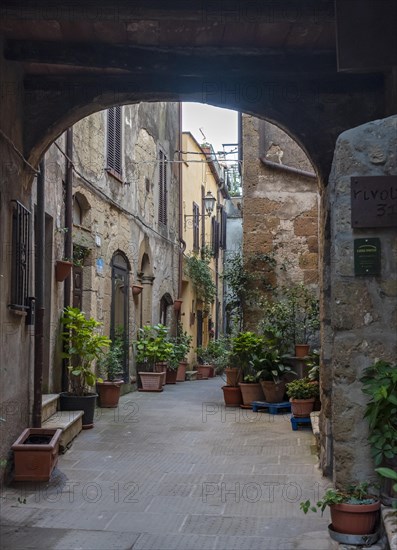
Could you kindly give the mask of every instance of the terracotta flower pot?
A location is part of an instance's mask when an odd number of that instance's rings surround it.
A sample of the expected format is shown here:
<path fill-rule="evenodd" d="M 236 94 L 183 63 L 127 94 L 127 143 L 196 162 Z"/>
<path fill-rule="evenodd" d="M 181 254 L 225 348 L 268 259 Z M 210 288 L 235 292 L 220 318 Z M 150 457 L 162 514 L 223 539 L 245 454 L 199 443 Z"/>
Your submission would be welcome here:
<path fill-rule="evenodd" d="M 349 504 L 343 503 L 330 506 L 331 518 L 333 530 L 340 533 L 356 535 L 362 535 L 374 533 L 379 515 L 380 505 L 380 501 L 377 501 L 372 504 Z"/>
<path fill-rule="evenodd" d="M 291 411 L 294 417 L 306 418 L 310 416 L 310 414 L 313 410 L 314 406 L 315 398 L 307 399 L 294 399 L 290 398 L 291 407 Z"/>
<path fill-rule="evenodd" d="M 242 398 L 241 389 L 239 386 L 235 387 L 229 386 L 223 386 L 222 388 L 224 396 L 225 406 L 239 406 L 243 403 Z"/>
<path fill-rule="evenodd" d="M 296 344 L 295 347 L 295 357 L 304 358 L 302 357 L 307 357 L 309 354 L 310 349 L 310 345 L 306 344 Z"/>
<path fill-rule="evenodd" d="M 261 381 L 262 389 L 265 397 L 265 401 L 269 403 L 278 403 L 283 401 L 285 393 L 286 387 L 285 382 L 282 380 L 276 384 L 274 381 Z"/>
<path fill-rule="evenodd" d="M 118 405 L 120 394 L 121 389 L 122 381 L 105 381 L 101 383 L 97 382 L 97 391 L 98 391 L 100 407 L 103 408 L 116 408 Z"/>
<path fill-rule="evenodd" d="M 59 440 L 62 434 L 62 429 L 30 428 L 26 428 L 11 447 L 14 453 L 14 479 L 17 481 L 49 481 L 52 471 L 58 462 Z"/>
<path fill-rule="evenodd" d="M 180 361 L 177 371 L 177 376 L 176 381 L 179 382 L 184 382 L 186 377 L 187 362 L 182 361 L 181 363 Z"/>
<path fill-rule="evenodd" d="M 168 368 L 166 372 L 166 384 L 176 384 L 177 380 L 177 369 L 175 370 Z"/>
<path fill-rule="evenodd" d="M 157 392 L 163 391 L 163 373 L 143 372 L 138 372 L 141 380 L 142 388 L 139 388 L 138 391 Z"/>
<path fill-rule="evenodd" d="M 241 390 L 243 402 L 243 406 L 251 406 L 253 401 L 264 401 L 264 396 L 263 391 L 260 383 L 239 383 Z"/>
<path fill-rule="evenodd" d="M 160 362 L 155 364 L 155 372 L 157 373 L 161 373 L 162 375 L 162 385 L 164 386 L 166 383 L 166 375 L 167 367 L 168 367 L 166 362 Z"/>
<path fill-rule="evenodd" d="M 63 282 L 70 274 L 73 266 L 72 262 L 62 260 L 58 260 L 56 263 L 55 268 L 55 274 L 57 282 Z"/>
<path fill-rule="evenodd" d="M 134 284 L 131 286 L 132 292 L 132 293 L 134 296 L 138 296 L 142 292 L 143 288 L 143 286 L 138 284 Z"/>
<path fill-rule="evenodd" d="M 211 366 L 209 365 L 198 365 L 197 368 L 198 375 L 197 375 L 199 379 L 205 380 L 209 378 L 210 370 Z"/>

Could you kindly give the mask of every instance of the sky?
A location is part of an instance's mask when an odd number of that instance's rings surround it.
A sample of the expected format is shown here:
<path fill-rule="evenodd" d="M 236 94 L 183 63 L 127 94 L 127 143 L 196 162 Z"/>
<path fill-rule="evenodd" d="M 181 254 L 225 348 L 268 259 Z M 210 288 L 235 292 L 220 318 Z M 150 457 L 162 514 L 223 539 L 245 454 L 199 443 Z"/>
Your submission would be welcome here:
<path fill-rule="evenodd" d="M 216 152 L 223 150 L 222 143 L 237 143 L 237 112 L 229 110 L 198 103 L 183 103 L 182 108 L 182 127 L 183 131 L 190 131 L 198 142 L 200 144 L 206 141 L 211 144 Z"/>

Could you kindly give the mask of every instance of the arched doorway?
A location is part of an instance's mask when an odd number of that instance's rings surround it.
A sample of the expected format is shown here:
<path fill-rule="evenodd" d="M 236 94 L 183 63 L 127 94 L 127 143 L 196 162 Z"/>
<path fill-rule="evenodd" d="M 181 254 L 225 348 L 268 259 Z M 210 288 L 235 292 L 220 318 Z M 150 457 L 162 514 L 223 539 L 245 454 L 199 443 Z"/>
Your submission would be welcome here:
<path fill-rule="evenodd" d="M 129 280 L 130 265 L 127 257 L 123 252 L 117 251 L 113 256 L 111 262 L 112 273 L 111 274 L 112 287 L 111 302 L 111 313 L 110 334 L 111 340 L 122 339 L 124 344 L 124 354 L 123 369 L 124 381 L 128 382 L 129 364 Z"/>

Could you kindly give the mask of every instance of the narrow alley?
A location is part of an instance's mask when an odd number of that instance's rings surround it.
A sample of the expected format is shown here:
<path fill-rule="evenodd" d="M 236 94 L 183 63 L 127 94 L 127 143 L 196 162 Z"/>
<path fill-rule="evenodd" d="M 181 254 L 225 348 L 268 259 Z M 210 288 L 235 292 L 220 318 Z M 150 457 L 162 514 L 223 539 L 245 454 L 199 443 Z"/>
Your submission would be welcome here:
<path fill-rule="evenodd" d="M 328 517 L 315 514 L 304 516 L 299 507 L 300 501 L 309 498 L 316 500 L 329 482 L 321 477 L 313 450 L 314 439 L 311 430 L 292 431 L 288 415 L 272 415 L 241 409 L 224 409 L 221 388 L 223 381 L 219 376 L 212 379 L 167 386 L 163 394 L 131 393 L 122 397 L 118 409 L 97 409 L 94 429 L 81 432 L 69 450 L 62 456 L 50 482 L 41 484 L 15 483 L 2 494 L 2 549 L 111 550 L 234 550 L 327 550 L 331 542 L 327 532 Z"/>

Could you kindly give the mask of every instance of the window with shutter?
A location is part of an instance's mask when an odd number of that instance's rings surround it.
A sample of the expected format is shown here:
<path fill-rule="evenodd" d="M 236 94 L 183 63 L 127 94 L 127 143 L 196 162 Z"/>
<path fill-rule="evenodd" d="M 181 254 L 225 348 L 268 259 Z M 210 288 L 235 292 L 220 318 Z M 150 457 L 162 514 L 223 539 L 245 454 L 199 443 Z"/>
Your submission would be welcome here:
<path fill-rule="evenodd" d="M 168 191 L 167 186 L 167 157 L 161 150 L 159 153 L 159 223 L 167 226 L 167 195 Z"/>
<path fill-rule="evenodd" d="M 107 153 L 106 170 L 119 179 L 122 179 L 122 107 L 120 106 L 109 108 L 107 118 Z"/>
<path fill-rule="evenodd" d="M 211 221 L 212 223 L 212 250 L 215 258 L 216 256 L 217 258 L 219 251 L 219 236 L 220 238 L 219 231 L 219 227 L 220 225 L 218 221 L 213 217 Z"/>
<path fill-rule="evenodd" d="M 226 243 L 227 223 L 227 214 L 223 207 L 221 207 L 220 238 L 220 246 L 224 251 L 226 248 Z"/>
<path fill-rule="evenodd" d="M 199 205 L 194 202 L 193 203 L 193 246 L 194 250 L 199 250 L 199 231 L 200 219 L 199 212 L 200 214 Z"/>

